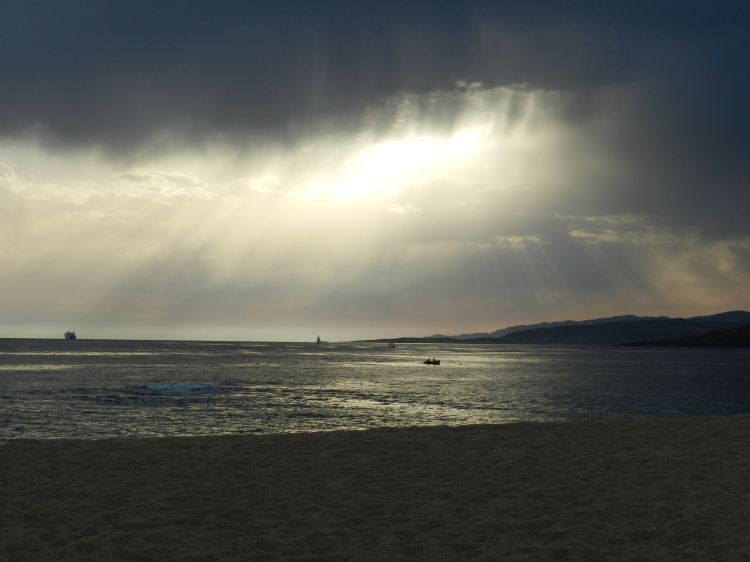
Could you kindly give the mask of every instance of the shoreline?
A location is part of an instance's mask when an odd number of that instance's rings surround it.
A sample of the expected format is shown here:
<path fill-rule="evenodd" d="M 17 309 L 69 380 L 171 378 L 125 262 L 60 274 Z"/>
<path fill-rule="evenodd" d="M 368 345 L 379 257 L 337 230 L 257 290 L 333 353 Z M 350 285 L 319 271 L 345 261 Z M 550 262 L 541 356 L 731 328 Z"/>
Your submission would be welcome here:
<path fill-rule="evenodd" d="M 714 420 L 750 418 L 750 412 L 731 414 L 655 414 L 633 415 L 621 417 L 516 421 L 501 423 L 482 423 L 393 426 L 368 427 L 353 429 L 340 428 L 334 429 L 322 429 L 310 431 L 288 431 L 272 433 L 235 433 L 184 435 L 116 435 L 105 437 L 48 437 L 42 438 L 28 437 L 8 438 L 0 441 L 0 445 L 19 443 L 35 444 L 54 443 L 93 443 L 157 441 L 173 441 L 239 439 L 266 439 L 323 435 L 339 435 L 387 432 L 455 431 L 470 430 L 488 430 L 502 428 L 511 428 L 565 425 L 631 424 L 651 420 L 684 420 L 688 422 L 701 419 Z"/>
<path fill-rule="evenodd" d="M 6 441 L 0 449 L 0 465 L 8 476 L 1 492 L 0 557 L 8 560 L 81 559 L 320 560 L 518 560 L 749 559 L 750 542 L 744 534 L 750 507 L 750 415 L 641 417 L 613 420 L 514 423 L 497 425 L 441 426 L 259 435 Z"/>

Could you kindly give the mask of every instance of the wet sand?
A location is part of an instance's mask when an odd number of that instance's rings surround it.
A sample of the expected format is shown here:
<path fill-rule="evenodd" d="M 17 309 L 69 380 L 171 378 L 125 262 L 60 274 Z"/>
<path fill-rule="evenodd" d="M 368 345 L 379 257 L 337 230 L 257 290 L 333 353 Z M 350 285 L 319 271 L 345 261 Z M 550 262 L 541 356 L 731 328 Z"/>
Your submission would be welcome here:
<path fill-rule="evenodd" d="M 643 418 L 619 421 L 382 430 L 289 435 L 80 441 L 13 442 L 0 446 L 0 560 L 432 560 L 750 560 L 750 416 L 725 417 Z"/>

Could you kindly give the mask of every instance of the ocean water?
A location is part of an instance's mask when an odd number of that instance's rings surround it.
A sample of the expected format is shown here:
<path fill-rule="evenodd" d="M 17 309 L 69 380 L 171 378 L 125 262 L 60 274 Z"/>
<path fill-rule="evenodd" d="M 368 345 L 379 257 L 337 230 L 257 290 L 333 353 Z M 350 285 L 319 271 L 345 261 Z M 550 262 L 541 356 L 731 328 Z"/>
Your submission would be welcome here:
<path fill-rule="evenodd" d="M 294 432 L 383 427 L 616 418 L 649 415 L 720 414 L 750 413 L 750 350 L 714 350 L 593 347 L 562 347 L 404 344 L 390 350 L 385 344 L 248 343 L 80 340 L 5 340 L 0 340 L 0 439 L 103 438 L 122 436 L 203 435 Z M 427 356 L 440 358 L 441 366 L 422 365 Z"/>

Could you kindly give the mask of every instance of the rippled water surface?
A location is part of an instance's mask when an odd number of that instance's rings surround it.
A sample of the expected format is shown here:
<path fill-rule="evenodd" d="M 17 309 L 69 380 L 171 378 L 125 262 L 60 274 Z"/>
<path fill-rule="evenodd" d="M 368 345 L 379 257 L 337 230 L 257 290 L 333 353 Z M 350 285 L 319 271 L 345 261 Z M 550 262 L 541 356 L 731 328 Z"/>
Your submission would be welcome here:
<path fill-rule="evenodd" d="M 750 413 L 750 350 L 639 349 L 606 347 L 554 347 L 403 344 L 392 350 L 383 344 L 303 344 L 127 341 L 0 340 L 0 439 L 224 434 L 233 433 L 269 433 L 397 426 L 609 418 L 642 415 L 715 414 Z M 422 365 L 423 359 L 434 356 L 442 360 L 441 366 Z"/>

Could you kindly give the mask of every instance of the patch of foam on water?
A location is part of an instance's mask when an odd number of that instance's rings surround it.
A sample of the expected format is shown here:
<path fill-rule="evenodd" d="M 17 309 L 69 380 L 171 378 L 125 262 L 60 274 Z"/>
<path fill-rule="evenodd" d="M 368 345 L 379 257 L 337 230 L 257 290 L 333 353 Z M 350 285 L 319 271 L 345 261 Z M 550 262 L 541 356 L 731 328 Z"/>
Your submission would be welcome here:
<path fill-rule="evenodd" d="M 73 368 L 74 365 L 43 364 L 21 365 L 14 365 L 0 365 L 0 371 L 55 371 Z"/>
<path fill-rule="evenodd" d="M 216 391 L 216 388 L 210 385 L 201 384 L 179 383 L 146 383 L 134 389 L 137 392 L 151 395 L 180 396 L 202 394 L 212 393 Z"/>
<path fill-rule="evenodd" d="M 19 356 L 97 356 L 101 356 L 105 357 L 110 356 L 122 357 L 139 356 L 147 356 L 158 355 L 154 352 L 132 351 L 126 352 L 104 351 L 44 351 L 22 352 L 8 352 L 2 351 L 0 355 Z"/>

